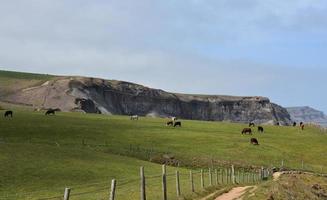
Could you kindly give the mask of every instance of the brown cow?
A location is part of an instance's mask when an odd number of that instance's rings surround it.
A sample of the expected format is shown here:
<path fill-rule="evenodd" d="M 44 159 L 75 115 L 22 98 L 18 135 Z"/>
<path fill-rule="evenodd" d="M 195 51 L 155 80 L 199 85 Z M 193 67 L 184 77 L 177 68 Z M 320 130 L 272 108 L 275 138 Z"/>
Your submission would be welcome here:
<path fill-rule="evenodd" d="M 259 145 L 258 140 L 255 138 L 251 138 L 250 143 L 254 145 Z"/>
<path fill-rule="evenodd" d="M 248 134 L 246 133 L 251 134 L 252 134 L 252 129 L 250 128 L 245 128 L 242 130 L 242 134 Z"/>

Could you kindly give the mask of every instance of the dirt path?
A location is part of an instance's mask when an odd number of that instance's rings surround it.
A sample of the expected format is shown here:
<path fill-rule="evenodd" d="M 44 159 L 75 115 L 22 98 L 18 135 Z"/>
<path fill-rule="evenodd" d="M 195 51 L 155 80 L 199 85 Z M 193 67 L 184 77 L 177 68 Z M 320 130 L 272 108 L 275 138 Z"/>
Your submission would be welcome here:
<path fill-rule="evenodd" d="M 273 175 L 273 180 L 276 181 L 277 181 L 282 174 L 282 172 L 275 172 Z"/>
<path fill-rule="evenodd" d="M 245 187 L 238 187 L 234 188 L 230 191 L 229 192 L 222 195 L 216 198 L 215 200 L 241 200 L 243 195 L 247 192 L 248 189 L 253 188 L 254 191 L 256 187 L 254 186 L 247 186 Z"/>

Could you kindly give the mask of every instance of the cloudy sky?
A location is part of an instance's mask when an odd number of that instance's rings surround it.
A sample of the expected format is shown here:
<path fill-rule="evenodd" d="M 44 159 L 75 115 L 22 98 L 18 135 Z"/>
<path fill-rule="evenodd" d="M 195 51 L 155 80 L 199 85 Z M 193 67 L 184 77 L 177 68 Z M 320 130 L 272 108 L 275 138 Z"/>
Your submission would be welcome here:
<path fill-rule="evenodd" d="M 256 95 L 267 96 L 273 101 L 285 106 L 310 105 L 327 113 L 327 94 L 324 87 L 327 74 L 327 0 L 147 0 L 0 0 L 0 69 L 43 73 L 69 75 L 83 75 L 131 81 L 174 92 L 239 95 Z"/>

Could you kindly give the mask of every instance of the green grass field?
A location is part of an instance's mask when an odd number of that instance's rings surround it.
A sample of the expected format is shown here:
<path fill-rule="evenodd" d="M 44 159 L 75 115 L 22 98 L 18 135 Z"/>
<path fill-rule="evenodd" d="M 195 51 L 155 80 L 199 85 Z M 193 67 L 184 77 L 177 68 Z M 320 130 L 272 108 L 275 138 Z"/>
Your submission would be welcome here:
<path fill-rule="evenodd" d="M 166 119 L 154 118 L 142 118 L 138 121 L 132 121 L 126 116 L 112 116 L 76 113 L 59 113 L 55 116 L 44 116 L 44 113 L 34 112 L 19 109 L 14 111 L 14 119 L 0 118 L 0 173 L 2 177 L 0 181 L 0 197 L 11 193 L 19 195 L 17 199 L 27 199 L 29 192 L 31 199 L 61 195 L 65 186 L 73 187 L 75 193 L 97 190 L 102 187 L 103 189 L 89 196 L 83 195 L 72 199 L 102 199 L 108 192 L 107 187 L 111 178 L 116 178 L 118 182 L 131 185 L 122 187 L 118 193 L 119 199 L 133 199 L 138 197 L 138 182 L 139 166 L 145 166 L 147 176 L 161 175 L 161 166 L 147 161 L 165 154 L 171 154 L 179 161 L 181 166 L 187 166 L 196 169 L 233 163 L 237 166 L 280 166 L 281 159 L 288 168 L 300 168 L 302 159 L 307 170 L 320 171 L 322 166 L 327 166 L 326 153 L 327 136 L 311 126 L 302 131 L 293 127 L 285 127 L 265 126 L 265 134 L 256 133 L 252 136 L 240 135 L 240 130 L 247 125 L 241 124 L 182 120 L 183 128 L 174 128 L 165 126 Z M 153 186 L 149 190 L 150 199 L 157 199 L 160 195 L 160 177 L 154 177 L 148 184 Z M 188 186 L 188 170 L 180 167 L 183 177 L 185 191 Z M 260 145 L 256 146 L 250 145 L 249 141 L 250 137 L 258 138 Z M 170 189 L 171 198 L 175 196 L 175 189 Z M 169 180 L 173 186 L 174 179 L 172 175 Z M 169 167 L 169 173 L 173 173 L 175 169 Z M 93 187 L 87 185 L 101 182 Z M 4 111 L 0 111 L 1 117 Z"/>

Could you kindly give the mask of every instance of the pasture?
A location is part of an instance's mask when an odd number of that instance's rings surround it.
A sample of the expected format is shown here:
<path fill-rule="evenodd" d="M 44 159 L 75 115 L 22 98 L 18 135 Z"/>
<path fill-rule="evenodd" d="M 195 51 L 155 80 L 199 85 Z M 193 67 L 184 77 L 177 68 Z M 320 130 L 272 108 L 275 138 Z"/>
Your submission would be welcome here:
<path fill-rule="evenodd" d="M 213 166 L 233 164 L 246 167 L 255 166 L 280 166 L 283 159 L 284 165 L 291 168 L 300 168 L 302 159 L 307 170 L 320 171 L 322 166 L 327 166 L 326 151 L 327 136 L 315 128 L 307 126 L 303 132 L 299 127 L 288 127 L 264 126 L 266 132 L 261 134 L 255 128 L 253 135 L 242 135 L 241 130 L 249 125 L 230 123 L 182 120 L 183 127 L 166 127 L 167 119 L 142 117 L 138 120 L 130 120 L 128 116 L 110 116 L 93 114 L 71 113 L 63 113 L 59 112 L 54 116 L 45 116 L 43 112 L 34 112 L 18 109 L 14 113 L 14 119 L 3 118 L 4 110 L 0 111 L 0 173 L 2 177 L 0 181 L 0 196 L 13 192 L 22 194 L 39 191 L 39 196 L 49 196 L 61 194 L 65 186 L 75 186 L 103 182 L 109 185 L 109 179 L 114 178 L 125 181 L 137 179 L 140 166 L 145 166 L 146 172 L 150 175 L 160 175 L 160 165 L 148 161 L 157 161 L 163 155 L 172 155 L 180 163 L 182 172 L 187 173 L 186 167 L 196 169 L 201 167 L 206 168 Z M 260 145 L 250 145 L 250 137 L 258 138 Z M 153 191 L 153 195 L 157 194 L 161 187 L 159 182 L 157 192 Z M 137 190 L 138 184 L 132 186 Z M 174 167 L 167 170 L 173 172 Z"/>

